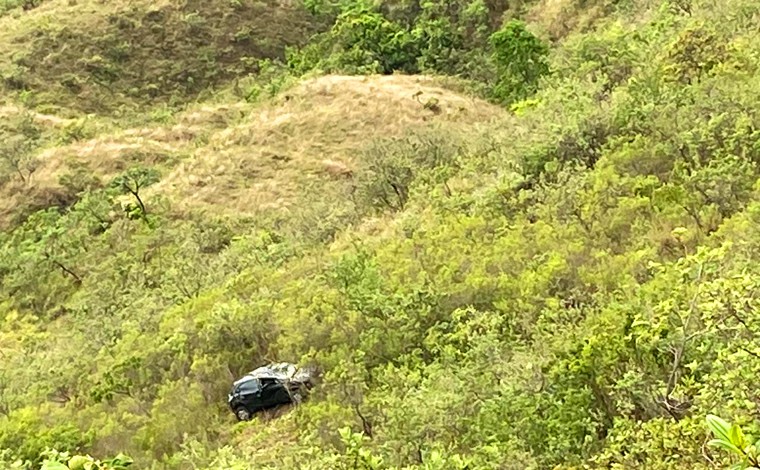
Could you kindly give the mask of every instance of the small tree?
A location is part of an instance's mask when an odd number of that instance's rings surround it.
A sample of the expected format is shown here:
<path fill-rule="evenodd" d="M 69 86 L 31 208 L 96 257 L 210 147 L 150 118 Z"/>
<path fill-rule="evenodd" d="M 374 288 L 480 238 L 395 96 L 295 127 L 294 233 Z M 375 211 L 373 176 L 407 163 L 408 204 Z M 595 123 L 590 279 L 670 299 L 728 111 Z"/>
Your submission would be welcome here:
<path fill-rule="evenodd" d="M 147 210 L 144 202 L 140 194 L 141 190 L 159 181 L 161 175 L 156 169 L 138 166 L 131 168 L 127 171 L 113 180 L 110 186 L 124 194 L 128 193 L 134 196 L 138 206 L 139 216 L 144 219 L 147 215 Z"/>
<path fill-rule="evenodd" d="M 362 73 L 377 73 L 388 74 L 398 71 L 413 73 L 417 71 L 417 54 L 416 45 L 411 34 L 400 25 L 389 20 L 379 13 L 363 7 L 351 8 L 339 15 L 331 30 L 321 35 L 311 44 L 300 50 L 291 50 L 288 56 L 288 65 L 297 73 L 305 73 L 314 69 L 321 69 L 327 72 Z"/>
<path fill-rule="evenodd" d="M 493 89 L 493 93 L 496 98 L 506 103 L 511 103 L 528 97 L 537 91 L 539 79 L 550 71 L 546 58 L 549 50 L 548 46 L 526 29 L 525 23 L 517 20 L 511 20 L 500 30 L 491 35 L 490 41 L 494 50 L 493 59 L 498 70 L 499 78 Z"/>
<path fill-rule="evenodd" d="M 33 116 L 28 112 L 22 114 L 17 118 L 4 125 L 0 125 L 0 166 L 8 173 L 15 173 L 24 182 L 28 182 L 37 167 L 38 163 L 33 153 L 40 143 L 42 134 L 41 130 L 34 121 Z"/>
<path fill-rule="evenodd" d="M 412 133 L 401 138 L 376 142 L 368 147 L 359 157 L 360 169 L 356 183 L 356 189 L 361 199 L 372 207 L 389 209 L 393 211 L 403 210 L 409 199 L 413 185 L 418 181 L 430 184 L 446 184 L 447 179 L 458 170 L 457 156 L 460 150 L 456 141 L 447 136 L 433 132 L 431 133 Z"/>

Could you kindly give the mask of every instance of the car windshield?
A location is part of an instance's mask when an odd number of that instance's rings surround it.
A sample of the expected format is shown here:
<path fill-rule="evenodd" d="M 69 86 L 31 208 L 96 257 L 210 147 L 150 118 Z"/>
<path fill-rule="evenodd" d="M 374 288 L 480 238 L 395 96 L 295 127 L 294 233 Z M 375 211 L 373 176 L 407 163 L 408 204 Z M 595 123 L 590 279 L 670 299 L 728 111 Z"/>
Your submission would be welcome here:
<path fill-rule="evenodd" d="M 259 380 L 251 377 L 247 377 L 236 382 L 234 387 L 235 391 L 243 393 L 250 393 L 258 391 L 260 388 Z"/>

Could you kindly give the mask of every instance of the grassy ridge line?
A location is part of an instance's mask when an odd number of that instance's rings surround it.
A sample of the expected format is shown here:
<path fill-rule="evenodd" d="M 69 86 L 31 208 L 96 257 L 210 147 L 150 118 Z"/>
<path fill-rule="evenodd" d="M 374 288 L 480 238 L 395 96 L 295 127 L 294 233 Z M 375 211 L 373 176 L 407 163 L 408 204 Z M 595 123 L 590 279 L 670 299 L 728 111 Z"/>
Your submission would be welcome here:
<path fill-rule="evenodd" d="M 210 209 L 230 214 L 247 215 L 286 209 L 300 200 L 299 195 L 305 187 L 343 186 L 355 167 L 355 153 L 369 139 L 402 135 L 417 128 L 431 126 L 465 127 L 471 122 L 483 123 L 503 113 L 499 108 L 480 100 L 465 98 L 438 86 L 437 79 L 422 77 L 351 77 L 330 76 L 306 80 L 270 102 L 254 105 L 246 103 L 195 105 L 163 122 L 154 122 L 146 126 L 123 130 L 98 117 L 76 120 L 29 112 L 36 122 L 51 133 L 50 142 L 34 154 L 35 172 L 26 183 L 13 178 L 1 189 L 6 195 L 2 218 L 6 226 L 26 206 L 23 201 L 30 194 L 53 194 L 63 190 L 60 179 L 84 171 L 103 185 L 133 165 L 156 166 L 165 176 L 147 194 L 168 197 L 177 210 Z M 1 109 L 8 115 L 19 115 L 20 107 L 7 106 Z M 71 133 L 77 131 L 70 143 L 61 142 L 61 136 Z M 425 108 L 427 102 L 437 102 L 435 110 Z"/>
<path fill-rule="evenodd" d="M 258 208 L 285 209 L 293 205 L 299 186 L 318 185 L 327 178 L 340 180 L 351 175 L 356 169 L 356 153 L 367 141 L 391 136 L 399 137 L 418 128 L 437 125 L 446 128 L 466 127 L 473 123 L 485 123 L 503 113 L 500 109 L 481 100 L 465 98 L 438 86 L 436 80 L 424 77 L 389 76 L 356 77 L 326 76 L 304 81 L 269 103 L 259 107 L 235 125 L 208 137 L 208 146 L 197 151 L 195 157 L 183 163 L 153 189 L 158 192 L 170 187 L 172 198 L 182 204 L 217 205 L 221 200 L 227 210 L 245 214 Z M 437 103 L 435 112 L 424 107 L 428 101 Z"/>

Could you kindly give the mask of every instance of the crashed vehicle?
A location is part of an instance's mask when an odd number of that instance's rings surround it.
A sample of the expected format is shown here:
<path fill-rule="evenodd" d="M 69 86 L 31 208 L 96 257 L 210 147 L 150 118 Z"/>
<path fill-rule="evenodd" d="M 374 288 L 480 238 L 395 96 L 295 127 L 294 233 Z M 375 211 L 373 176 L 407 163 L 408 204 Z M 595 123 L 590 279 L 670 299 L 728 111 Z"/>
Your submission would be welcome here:
<path fill-rule="evenodd" d="M 315 369 L 305 368 L 301 369 L 291 363 L 275 363 L 255 369 L 233 383 L 232 389 L 228 396 L 228 402 L 231 409 L 239 421 L 249 421 L 256 412 L 282 405 L 294 403 L 298 404 L 302 402 L 308 393 L 313 387 L 316 374 Z"/>

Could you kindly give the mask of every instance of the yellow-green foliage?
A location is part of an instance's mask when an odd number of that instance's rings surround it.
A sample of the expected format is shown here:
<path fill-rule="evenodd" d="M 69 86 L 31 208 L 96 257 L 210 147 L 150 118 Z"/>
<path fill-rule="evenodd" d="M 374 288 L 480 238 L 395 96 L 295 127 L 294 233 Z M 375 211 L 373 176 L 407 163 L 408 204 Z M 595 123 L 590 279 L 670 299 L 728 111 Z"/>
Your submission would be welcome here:
<path fill-rule="evenodd" d="M 264 75 L 226 83 L 227 71 L 206 78 L 226 84 L 206 104 L 155 107 L 125 92 L 63 95 L 58 85 L 32 76 L 31 92 L 4 95 L 9 102 L 0 150 L 22 162 L 41 162 L 31 176 L 3 166 L 2 190 L 11 197 L 28 187 L 61 188 L 71 199 L 11 212 L 0 240 L 0 465 L 37 469 L 46 459 L 68 465 L 128 453 L 138 468 L 169 469 L 628 469 L 713 468 L 755 458 L 753 449 L 708 446 L 710 414 L 735 422 L 724 442 L 751 443 L 759 432 L 757 378 L 760 371 L 760 183 L 760 90 L 758 80 L 760 3 L 750 0 L 668 2 L 635 0 L 589 3 L 594 12 L 580 28 L 581 2 L 556 2 L 572 21 L 547 51 L 537 41 L 542 23 L 515 23 L 478 57 L 488 64 L 499 51 L 523 59 L 525 67 L 496 66 L 506 76 L 486 78 L 481 86 L 514 85 L 522 72 L 529 82 L 506 100 L 521 99 L 507 110 L 447 90 L 432 78 L 334 76 L 302 79 L 270 62 Z M 238 424 L 224 402 L 231 382 L 254 367 L 273 360 L 317 365 L 323 374 L 309 401 Z M 350 8 L 373 12 L 369 23 L 405 42 L 420 16 L 408 2 L 310 2 L 283 5 L 284 9 L 310 11 L 328 24 Z M 92 121 L 57 120 L 33 106 L 38 101 L 86 109 L 102 97 L 101 112 L 129 102 L 147 113 L 141 121 L 92 117 Z M 500 27 L 498 2 L 485 1 L 441 13 L 425 5 L 427 35 L 467 10 L 492 28 L 467 37 L 485 39 Z M 331 66 L 348 57 L 399 52 L 382 44 L 325 40 L 319 35 L 302 54 L 330 49 Z M 0 22 L 32 21 L 60 11 L 63 18 L 45 28 L 75 28 L 78 5 L 50 0 L 28 14 L 15 9 Z M 198 12 L 263 9 L 264 3 L 205 2 Z M 186 3 L 158 4 L 171 34 Z M 434 64 L 457 64 L 476 53 L 462 45 Z M 126 62 L 114 83 L 125 88 L 139 71 Z M 156 96 L 195 97 L 200 89 L 178 91 L 174 83 Z M 191 73 L 206 69 L 192 58 L 182 64 Z M 550 2 L 507 10 L 512 17 Z M 511 49 L 514 36 L 536 47 Z M 711 418 L 713 432 L 730 426 Z M 157 61 L 158 76 L 172 67 Z M 163 60 L 184 53 L 170 48 Z"/>

